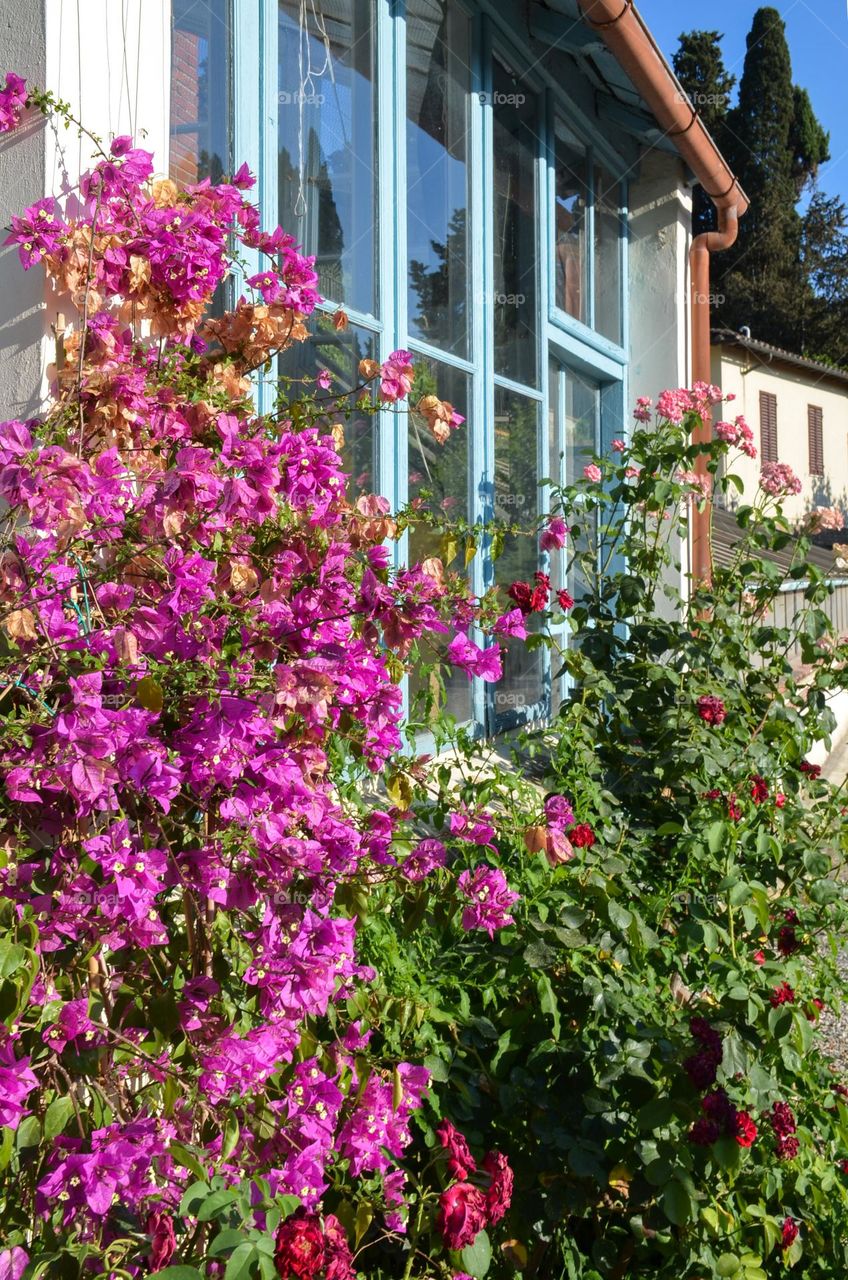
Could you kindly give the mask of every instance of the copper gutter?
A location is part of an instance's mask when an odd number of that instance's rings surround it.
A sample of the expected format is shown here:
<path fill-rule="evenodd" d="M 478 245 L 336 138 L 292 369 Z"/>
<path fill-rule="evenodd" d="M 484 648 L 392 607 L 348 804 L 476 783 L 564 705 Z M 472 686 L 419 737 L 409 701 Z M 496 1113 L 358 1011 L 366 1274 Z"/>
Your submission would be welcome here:
<path fill-rule="evenodd" d="M 692 170 L 718 209 L 719 230 L 695 236 L 690 249 L 690 292 L 692 348 L 692 380 L 711 383 L 709 267 L 711 253 L 729 248 L 737 237 L 738 219 L 748 209 L 748 200 L 634 6 L 632 0 L 576 0 L 584 21 L 598 32 L 636 88 L 661 127 Z M 709 502 L 702 511 L 692 510 L 692 575 L 695 583 L 710 582 L 712 561 L 710 541 L 711 515 Z M 693 437 L 696 442 L 708 443 L 712 435 L 712 419 L 705 419 Z M 696 471 L 706 474 L 706 455 L 699 456 Z"/>

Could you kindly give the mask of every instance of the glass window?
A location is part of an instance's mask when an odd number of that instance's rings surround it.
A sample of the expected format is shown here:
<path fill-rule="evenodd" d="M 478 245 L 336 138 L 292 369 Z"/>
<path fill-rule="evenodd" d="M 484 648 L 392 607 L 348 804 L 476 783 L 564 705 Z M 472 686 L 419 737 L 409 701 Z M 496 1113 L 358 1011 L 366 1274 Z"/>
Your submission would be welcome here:
<path fill-rule="evenodd" d="M 320 6 L 300 4 L 299 0 L 279 0 L 278 110 L 279 126 L 279 221 L 316 260 L 320 291 L 326 298 L 371 315 L 376 312 L 377 239 L 376 234 L 376 135 L 375 46 L 376 16 L 374 0 L 323 0 Z"/>
<path fill-rule="evenodd" d="M 598 447 L 599 402 L 600 396 L 598 385 L 568 369 L 565 375 L 565 463 L 566 483 L 571 483 L 581 476 L 584 467 L 590 462 Z M 572 552 L 587 551 L 594 541 L 594 516 L 592 527 L 573 521 L 579 530 L 570 537 Z M 588 586 L 587 579 L 579 565 L 573 564 L 569 575 L 568 590 L 575 600 L 579 599 Z"/>
<path fill-rule="evenodd" d="M 536 158 L 539 147 L 536 98 L 496 60 L 493 66 L 494 235 L 494 298 L 495 372 L 523 384 L 535 386 L 537 382 L 537 238 Z"/>
<path fill-rule="evenodd" d="M 582 323 L 589 323 L 588 307 L 586 225 L 589 200 L 587 158 L 585 149 L 558 122 L 555 149 L 555 305 Z"/>
<path fill-rule="evenodd" d="M 351 476 L 351 486 L 354 492 L 375 492 L 375 459 L 374 441 L 376 418 L 356 411 L 354 398 L 345 399 L 346 412 L 340 414 L 336 409 L 335 395 L 361 386 L 358 365 L 363 358 L 374 359 L 376 352 L 374 336 L 365 329 L 351 324 L 344 332 L 337 332 L 329 316 L 316 312 L 309 323 L 312 335 L 307 342 L 295 344 L 282 353 L 278 361 L 278 370 L 284 391 L 293 398 L 299 393 L 299 388 L 285 379 L 301 381 L 307 393 L 314 394 L 319 403 L 326 401 L 328 409 L 326 428 L 341 423 L 345 439 L 342 457 L 345 468 Z M 328 390 L 317 388 L 315 379 L 322 370 L 330 371 L 332 382 Z"/>
<path fill-rule="evenodd" d="M 621 288 L 620 261 L 622 226 L 620 207 L 621 184 L 599 166 L 595 171 L 594 196 L 594 238 L 595 242 L 594 295 L 594 327 L 599 333 L 617 343 L 621 343 Z"/>
<path fill-rule="evenodd" d="M 525 527 L 534 524 L 538 506 L 539 473 L 537 448 L 540 406 L 537 401 L 501 388 L 495 388 L 495 516 L 500 520 Z M 508 639 L 504 645 L 504 678 L 494 688 L 495 709 L 499 717 L 538 706 L 543 696 L 545 662 L 544 649 L 528 650 L 522 641 Z M 515 581 L 523 581 L 534 587 L 533 575 L 539 568 L 537 538 L 522 534 L 508 534 L 501 555 L 495 564 L 496 581 L 505 589 Z M 538 629 L 537 615 L 531 615 L 525 620 L 529 631 Z"/>
<path fill-rule="evenodd" d="M 442 444 L 436 442 L 421 415 L 412 410 L 408 414 L 409 499 L 420 499 L 425 510 L 452 520 L 467 519 L 469 514 L 469 430 L 467 422 Z M 449 402 L 466 417 L 470 400 L 470 380 L 466 374 L 454 368 L 416 356 L 414 385 L 409 400 L 410 405 L 418 404 L 422 396 L 434 394 Z M 445 680 L 446 710 L 461 723 L 471 718 L 471 684 L 466 673 L 452 668 Z M 408 563 L 418 563 L 432 557 L 444 558 L 442 535 L 422 522 L 410 527 Z M 425 636 L 424 662 L 431 662 L 441 657 L 453 634 L 443 637 Z M 462 540 L 458 539 L 458 557 L 444 567 L 450 572 L 462 572 L 464 566 Z M 424 686 L 414 671 L 410 679 L 410 693 L 413 700 Z"/>
<path fill-rule="evenodd" d="M 215 183 L 231 171 L 230 139 L 229 0 L 172 0 L 171 82 L 169 161 L 170 178 L 181 183 L 192 184 L 208 177 Z"/>
<path fill-rule="evenodd" d="M 409 0 L 406 9 L 407 57 L 407 174 L 408 306 L 410 334 L 447 351 L 466 357 L 469 349 L 468 293 L 470 276 L 468 232 L 470 45 L 470 19 L 447 0 Z"/>

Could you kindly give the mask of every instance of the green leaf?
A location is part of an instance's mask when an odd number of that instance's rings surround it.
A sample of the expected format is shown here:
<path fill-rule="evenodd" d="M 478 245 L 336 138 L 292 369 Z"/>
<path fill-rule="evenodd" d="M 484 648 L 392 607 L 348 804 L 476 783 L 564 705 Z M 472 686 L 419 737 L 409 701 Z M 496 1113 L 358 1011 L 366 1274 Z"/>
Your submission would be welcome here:
<path fill-rule="evenodd" d="M 719 820 L 714 822 L 707 828 L 706 835 L 706 839 L 709 851 L 713 854 L 716 854 L 722 850 L 726 844 L 728 832 L 727 824 L 723 821 Z"/>
<path fill-rule="evenodd" d="M 648 1102 L 639 1109 L 636 1116 L 637 1123 L 640 1129 L 652 1130 L 662 1127 L 670 1121 L 674 1113 L 673 1105 L 670 1099 L 666 1097 L 661 1097 Z"/>
<path fill-rule="evenodd" d="M 247 1229 L 239 1228 L 228 1228 L 216 1234 L 209 1247 L 209 1256 L 216 1256 L 234 1249 L 244 1242 Z"/>
<path fill-rule="evenodd" d="M 666 1187 L 662 1197 L 663 1210 L 670 1222 L 677 1226 L 684 1226 L 691 1218 L 692 1206 L 689 1194 L 679 1181 L 673 1178 Z"/>
<path fill-rule="evenodd" d="M 61 1096 L 53 1100 L 48 1107 L 44 1119 L 44 1136 L 48 1141 L 62 1133 L 68 1120 L 75 1110 L 70 1096 Z"/>
<path fill-rule="evenodd" d="M 549 977 L 546 973 L 542 972 L 537 974 L 536 983 L 542 1011 L 550 1016 L 552 1020 L 552 1038 L 556 1041 L 560 1040 L 561 1026 L 558 1002 Z"/>
<path fill-rule="evenodd" d="M 735 1275 L 741 1269 L 741 1261 L 737 1254 L 730 1253 L 724 1253 L 718 1259 L 716 1263 L 716 1268 L 718 1276 L 727 1277 Z"/>
<path fill-rule="evenodd" d="M 240 1133 L 239 1124 L 235 1114 L 231 1112 L 227 1116 L 224 1127 L 221 1151 L 221 1162 L 226 1161 L 235 1148 L 238 1142 Z"/>
<path fill-rule="evenodd" d="M 203 1200 L 196 1213 L 197 1220 L 202 1222 L 209 1221 L 223 1209 L 230 1207 L 238 1196 L 238 1192 L 230 1187 L 214 1192 Z"/>
<path fill-rule="evenodd" d="M 250 1275 L 252 1265 L 257 1256 L 256 1244 L 247 1241 L 235 1250 L 228 1261 L 224 1275 L 224 1280 L 246 1280 Z"/>
<path fill-rule="evenodd" d="M 490 1242 L 486 1230 L 481 1230 L 473 1242 L 462 1250 L 461 1255 L 464 1270 L 477 1280 L 483 1280 L 489 1270 L 492 1255 Z"/>
<path fill-rule="evenodd" d="M 622 931 L 626 930 L 632 922 L 633 917 L 631 912 L 622 906 L 612 898 L 608 904 L 608 911 L 610 922 L 616 927 Z"/>

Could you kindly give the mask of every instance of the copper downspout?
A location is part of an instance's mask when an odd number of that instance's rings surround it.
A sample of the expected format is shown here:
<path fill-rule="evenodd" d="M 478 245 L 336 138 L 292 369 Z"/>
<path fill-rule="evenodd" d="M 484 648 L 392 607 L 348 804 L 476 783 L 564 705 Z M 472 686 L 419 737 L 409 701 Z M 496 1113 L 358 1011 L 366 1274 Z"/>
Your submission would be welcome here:
<path fill-rule="evenodd" d="M 694 237 L 690 252 L 690 287 L 693 381 L 711 382 L 709 269 L 711 253 L 729 248 L 737 237 L 738 219 L 748 208 L 747 198 L 685 94 L 631 0 L 578 0 L 578 7 L 588 25 L 597 30 L 650 109 L 663 131 L 672 141 L 718 209 L 719 230 Z M 694 510 L 692 524 L 692 575 L 695 583 L 709 583 L 711 575 L 710 506 L 707 502 L 703 511 Z M 711 439 L 712 423 L 707 418 L 693 438 L 704 443 Z M 706 456 L 699 457 L 695 470 L 706 474 Z"/>

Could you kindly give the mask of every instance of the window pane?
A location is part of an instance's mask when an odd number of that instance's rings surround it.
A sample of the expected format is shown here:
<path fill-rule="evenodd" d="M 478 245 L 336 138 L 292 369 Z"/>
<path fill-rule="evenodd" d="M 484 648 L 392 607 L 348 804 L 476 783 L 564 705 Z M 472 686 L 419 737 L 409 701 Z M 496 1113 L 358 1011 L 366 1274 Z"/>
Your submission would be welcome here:
<path fill-rule="evenodd" d="M 321 403 L 327 402 L 326 428 L 341 422 L 346 437 L 342 457 L 345 468 L 350 474 L 352 492 L 373 492 L 375 485 L 375 417 L 358 412 L 352 398 L 346 398 L 344 406 L 351 406 L 349 416 L 338 412 L 334 395 L 358 387 L 361 383 L 357 368 L 362 358 L 375 359 L 375 336 L 363 328 L 352 325 L 344 332 L 336 332 L 330 317 L 317 311 L 309 322 L 313 334 L 307 342 L 291 346 L 279 357 L 278 372 L 284 378 L 303 380 L 305 393 L 314 394 Z M 332 374 L 330 391 L 316 388 L 315 379 L 324 368 Z M 301 389 L 297 386 L 283 383 L 284 393 L 295 399 Z"/>
<path fill-rule="evenodd" d="M 296 0 L 279 0 L 279 216 L 281 225 L 297 238 L 307 253 L 316 255 L 320 292 L 327 298 L 370 314 L 376 311 L 376 100 L 374 66 L 376 17 L 374 0 L 322 0 L 321 6 L 303 6 Z"/>
<path fill-rule="evenodd" d="M 566 482 L 571 483 L 581 476 L 583 469 L 591 460 L 597 449 L 599 390 L 597 385 L 568 370 L 566 374 L 565 421 L 565 460 Z M 579 535 L 575 534 L 570 538 L 572 552 L 587 551 L 594 539 L 594 516 L 591 528 L 587 528 L 585 521 L 581 522 Z M 568 590 L 577 601 L 587 588 L 587 579 L 579 565 L 573 564 L 569 575 Z"/>
<path fill-rule="evenodd" d="M 468 466 L 469 426 L 466 421 L 442 446 L 434 440 L 421 416 L 410 410 L 408 422 L 409 499 L 420 498 L 429 510 L 453 519 L 468 518 Z M 417 404 L 422 396 L 433 393 L 450 402 L 466 418 L 469 412 L 470 387 L 467 375 L 448 366 L 415 356 L 415 379 L 409 403 Z M 446 710 L 460 722 L 471 719 L 471 682 L 465 672 L 453 669 L 446 679 Z M 410 527 L 408 561 L 413 564 L 441 554 L 441 535 L 421 524 Z M 442 638 L 434 636 L 427 638 L 424 660 L 431 663 L 440 657 L 452 637 L 452 633 Z M 410 675 L 410 697 L 412 702 L 425 686 L 417 672 Z M 458 559 L 445 568 L 453 572 L 462 571 L 462 560 Z"/>
<path fill-rule="evenodd" d="M 463 356 L 468 354 L 468 294 L 469 278 L 468 229 L 468 124 L 470 81 L 470 23 L 468 17 L 445 0 L 409 0 L 406 12 L 407 52 L 407 215 L 409 264 L 408 299 L 410 333 L 433 345 Z"/>
<path fill-rule="evenodd" d="M 538 507 L 539 470 L 537 448 L 540 406 L 537 402 L 497 387 L 495 397 L 495 515 L 498 519 L 526 527 L 534 523 Z M 495 688 L 495 706 L 497 714 L 502 715 L 536 706 L 542 700 L 545 663 L 543 650 L 528 651 L 521 640 L 508 639 L 504 647 L 504 678 Z M 505 589 L 517 579 L 533 585 L 533 575 L 540 568 L 536 537 L 515 534 L 506 536 L 503 552 L 495 564 L 496 581 Z M 538 629 L 537 614 L 525 619 L 529 631 Z"/>
<path fill-rule="evenodd" d="M 595 295 L 594 328 L 604 336 L 617 343 L 621 342 L 620 246 L 622 230 L 620 214 L 620 183 L 598 167 L 595 171 L 594 207 L 595 269 Z"/>
<path fill-rule="evenodd" d="M 194 183 L 208 176 L 215 183 L 231 171 L 230 138 L 230 98 L 228 0 L 172 0 L 171 86 L 169 170 L 171 179 L 183 183 Z"/>
<path fill-rule="evenodd" d="M 583 323 L 588 323 L 587 292 L 586 215 L 588 206 L 587 161 L 585 150 L 558 123 L 555 150 L 555 181 L 556 185 L 555 224 L 555 305 Z"/>
<path fill-rule="evenodd" d="M 495 369 L 497 373 L 527 385 L 537 385 L 536 314 L 536 156 L 537 150 L 536 99 L 495 60 L 493 67 L 494 223 L 494 303 Z"/>

